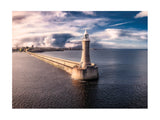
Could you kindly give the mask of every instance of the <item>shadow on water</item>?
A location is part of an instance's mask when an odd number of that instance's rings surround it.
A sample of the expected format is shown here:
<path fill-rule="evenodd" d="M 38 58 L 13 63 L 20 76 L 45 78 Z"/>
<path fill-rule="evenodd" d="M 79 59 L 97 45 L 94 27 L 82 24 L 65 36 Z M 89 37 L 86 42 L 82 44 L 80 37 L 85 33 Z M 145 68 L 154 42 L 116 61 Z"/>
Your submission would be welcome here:
<path fill-rule="evenodd" d="M 78 90 L 80 93 L 78 94 L 80 99 L 78 104 L 78 108 L 147 108 L 147 100 L 146 89 L 146 85 L 140 84 L 142 85 L 136 84 L 135 85 L 129 84 L 110 83 L 104 84 L 99 84 L 98 81 L 74 81 L 76 80 L 72 81 L 72 86 L 73 84 L 74 89 Z M 140 91 L 142 92 L 139 92 Z"/>
<path fill-rule="evenodd" d="M 81 100 L 79 104 L 80 108 L 92 108 L 94 107 L 94 103 L 95 99 L 96 99 L 95 94 L 98 88 L 97 89 L 98 85 L 97 87 L 98 83 L 98 80 L 84 81 L 76 80 L 72 80 L 72 85 L 81 92 L 80 95 Z"/>

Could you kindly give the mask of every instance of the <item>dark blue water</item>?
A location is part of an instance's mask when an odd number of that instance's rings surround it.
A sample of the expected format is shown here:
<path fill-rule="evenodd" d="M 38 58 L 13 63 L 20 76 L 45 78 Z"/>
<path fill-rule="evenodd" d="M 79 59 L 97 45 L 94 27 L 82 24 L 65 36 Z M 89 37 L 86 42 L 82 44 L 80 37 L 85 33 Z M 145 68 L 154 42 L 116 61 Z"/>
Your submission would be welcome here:
<path fill-rule="evenodd" d="M 95 81 L 86 82 L 82 81 L 76 81 L 72 80 L 70 75 L 64 71 L 53 66 L 27 54 L 28 53 L 17 53 L 19 52 L 12 53 L 13 62 L 12 65 L 13 78 L 12 85 L 12 104 L 13 108 L 147 108 L 147 50 L 113 50 L 90 50 L 92 62 L 96 63 L 99 69 L 99 80 Z M 63 58 L 76 61 L 80 61 L 81 55 L 81 51 L 54 51 L 52 52 L 45 52 L 39 54 L 43 54 Z"/>
<path fill-rule="evenodd" d="M 70 96 L 67 96 L 69 100 L 72 96 L 73 98 L 73 102 L 69 103 L 68 107 L 72 107 L 95 108 L 147 108 L 147 50 L 134 50 L 124 49 L 126 50 L 120 49 L 121 50 L 115 49 L 111 49 L 107 50 L 92 50 L 90 51 L 91 57 L 91 62 L 96 63 L 99 69 L 99 79 L 98 81 L 86 82 L 74 81 L 70 79 L 68 81 L 72 81 L 71 88 L 78 92 L 75 92 L 67 91 L 70 92 Z M 81 51 L 75 51 L 61 51 L 47 52 L 41 53 L 39 54 L 43 54 L 71 60 L 76 61 L 80 61 L 81 55 Z M 76 102 L 76 96 L 80 98 Z"/>

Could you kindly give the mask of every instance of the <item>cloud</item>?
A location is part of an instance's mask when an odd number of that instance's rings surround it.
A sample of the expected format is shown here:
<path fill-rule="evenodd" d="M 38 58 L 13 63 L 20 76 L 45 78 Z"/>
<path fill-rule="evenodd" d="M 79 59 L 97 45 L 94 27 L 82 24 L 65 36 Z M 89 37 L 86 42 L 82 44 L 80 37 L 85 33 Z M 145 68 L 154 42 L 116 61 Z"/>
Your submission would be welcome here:
<path fill-rule="evenodd" d="M 67 40 L 73 37 L 75 37 L 70 34 L 54 34 L 53 37 L 55 40 L 53 43 L 54 46 L 60 47 L 64 47 L 65 44 Z"/>
<path fill-rule="evenodd" d="M 128 23 L 132 23 L 130 22 L 122 22 L 124 23 L 119 23 L 111 25 L 108 26 L 113 27 L 126 24 Z"/>
<path fill-rule="evenodd" d="M 107 24 L 106 21 L 107 23 L 108 19 L 100 18 L 81 18 L 83 19 L 78 19 L 74 20 L 71 22 L 72 26 L 78 26 L 82 28 L 83 26 L 83 28 L 92 29 L 95 27 L 97 26 L 95 25 L 103 26 Z"/>
<path fill-rule="evenodd" d="M 64 47 L 68 48 L 81 47 L 81 43 L 82 41 L 80 37 L 75 38 L 77 37 L 73 38 L 75 39 L 71 39 L 67 40 Z"/>
<path fill-rule="evenodd" d="M 137 14 L 136 14 L 135 18 L 139 18 L 146 17 L 148 16 L 148 12 L 146 11 L 142 11 L 140 12 Z"/>
<path fill-rule="evenodd" d="M 91 38 L 91 42 L 98 44 L 101 44 L 103 47 L 108 48 L 141 48 L 139 47 L 146 48 L 147 46 L 147 31 L 142 30 L 126 29 L 106 29 L 103 31 L 97 32 L 91 35 L 90 35 L 92 39 Z M 142 43 L 144 44 L 141 44 Z"/>
<path fill-rule="evenodd" d="M 114 29 L 114 27 L 122 25 L 124 25 L 131 22 L 123 22 L 115 24 L 113 24 L 109 26 L 109 24 L 116 20 L 112 18 L 112 19 L 105 16 L 101 16 L 95 15 L 95 12 L 89 11 L 83 11 L 84 16 L 83 14 L 79 12 L 75 12 L 51 11 L 16 11 L 12 12 L 12 43 L 13 47 L 18 45 L 19 47 L 24 46 L 30 46 L 32 45 L 42 47 L 80 47 L 84 28 L 87 28 L 90 34 L 91 42 L 91 46 L 94 47 L 108 47 L 127 47 L 136 45 L 139 46 L 143 44 L 138 45 L 140 44 L 138 43 L 144 43 L 144 44 L 143 48 L 146 44 L 147 38 L 147 33 L 145 30 L 127 29 Z M 111 28 L 107 27 L 112 27 L 112 30 Z M 93 15 L 95 16 L 90 16 Z M 133 44 L 135 45 L 130 45 Z"/>
<path fill-rule="evenodd" d="M 18 23 L 22 21 L 22 20 L 26 18 L 26 16 L 20 15 L 18 16 L 13 16 L 12 21 Z"/>
<path fill-rule="evenodd" d="M 96 48 L 147 48 L 147 32 L 142 30 L 126 29 L 105 29 L 104 31 L 96 32 L 90 35 L 91 45 L 91 47 Z M 71 39 L 66 42 L 65 47 L 80 47 L 81 45 L 81 38 L 77 38 L 79 39 L 73 40 Z"/>
<path fill-rule="evenodd" d="M 58 11 L 41 11 L 43 12 L 39 12 L 42 14 L 49 17 L 53 17 L 62 18 L 66 17 L 67 13 L 66 12 Z"/>
<path fill-rule="evenodd" d="M 75 42 L 71 43 L 73 42 L 69 43 L 66 43 L 65 46 L 67 48 L 73 48 L 80 47 L 81 46 L 81 42 L 77 43 Z"/>
<path fill-rule="evenodd" d="M 20 40 L 18 40 L 14 42 L 14 46 L 21 46 L 19 45 L 24 46 L 30 46 L 32 45 L 42 47 L 64 47 L 64 46 L 68 40 L 72 38 L 75 37 L 71 34 L 64 33 L 66 34 L 61 33 L 63 34 L 53 34 L 41 36 L 34 36 L 26 37 Z"/>
<path fill-rule="evenodd" d="M 51 34 L 50 36 L 45 37 L 43 42 L 45 47 L 52 47 L 54 42 L 55 42 L 56 39 L 52 38 Z"/>
<path fill-rule="evenodd" d="M 69 33 L 73 36 L 80 35 L 76 28 L 65 24 L 59 25 L 59 22 L 63 21 L 65 18 L 67 14 L 67 13 L 57 11 L 59 12 L 13 12 L 12 15 L 12 32 L 13 46 L 17 45 L 18 44 L 19 46 L 23 46 L 27 44 L 27 40 L 30 44 L 32 40 L 32 42 L 36 46 L 40 45 L 41 46 L 51 46 L 51 44 L 47 43 L 46 45 L 45 42 L 51 42 L 54 40 L 50 40 L 47 38 L 51 36 L 54 34 L 56 39 L 55 40 L 56 44 L 58 44 L 57 40 L 61 41 L 63 39 L 61 38 L 60 40 L 60 35 L 58 34 L 64 35 L 63 37 L 67 38 L 66 37 L 64 34 L 68 34 Z M 33 41 L 35 38 L 36 40 L 37 41 Z M 46 39 L 43 38 L 46 37 Z M 38 43 L 35 43 L 36 42 Z M 62 45 L 63 47 L 63 44 Z"/>
<path fill-rule="evenodd" d="M 101 18 L 87 18 L 71 17 L 67 17 L 68 13 L 67 12 L 55 11 L 52 12 L 48 11 L 42 11 L 44 12 L 36 11 L 38 12 L 31 11 L 27 12 L 23 11 L 24 12 L 14 11 L 12 14 L 12 34 L 13 46 L 17 45 L 22 46 L 27 44 L 28 43 L 22 39 L 29 39 L 27 40 L 34 38 L 32 39 L 36 38 L 36 41 L 32 42 L 36 46 L 40 45 L 41 46 L 48 46 L 52 45 L 48 43 L 46 44 L 44 44 L 45 40 L 46 42 L 48 41 L 52 42 L 52 40 L 45 39 L 43 38 L 42 40 L 42 37 L 49 37 L 54 34 L 56 38 L 55 39 L 55 43 L 59 46 L 66 46 L 61 41 L 60 43 L 56 40 L 62 41 L 66 39 L 67 36 L 65 36 L 66 34 L 70 34 L 71 36 L 78 37 L 82 36 L 82 29 L 86 28 L 91 29 L 93 29 L 97 25 L 101 26 L 106 24 L 106 21 L 109 19 Z M 59 36 L 63 34 L 64 36 L 63 36 Z M 38 38 L 39 36 L 39 40 L 38 42 Z M 65 38 L 63 39 L 62 37 L 63 37 Z M 68 43 L 67 43 L 68 45 L 70 44 Z"/>
<path fill-rule="evenodd" d="M 97 38 L 103 40 L 147 40 L 147 32 L 142 30 L 143 31 L 128 29 L 105 29 L 104 31 L 98 32 L 95 33 L 91 35 L 92 37 Z"/>
<path fill-rule="evenodd" d="M 93 15 L 94 17 L 95 13 L 92 11 L 82 11 L 83 14 L 89 15 Z"/>

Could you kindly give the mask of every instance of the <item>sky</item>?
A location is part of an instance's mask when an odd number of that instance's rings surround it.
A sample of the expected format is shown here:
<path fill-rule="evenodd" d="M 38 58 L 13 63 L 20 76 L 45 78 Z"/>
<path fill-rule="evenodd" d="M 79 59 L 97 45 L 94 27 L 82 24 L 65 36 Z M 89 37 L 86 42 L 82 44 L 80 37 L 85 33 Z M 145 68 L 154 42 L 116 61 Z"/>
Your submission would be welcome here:
<path fill-rule="evenodd" d="M 90 43 L 91 48 L 104 48 L 127 49 L 147 49 L 147 40 L 148 42 L 147 31 L 148 15 L 147 11 L 12 11 L 12 46 L 15 47 L 30 46 L 34 45 L 36 47 L 64 47 L 68 48 L 81 47 L 81 43 L 84 32 L 86 28 L 89 34 L 90 38 Z"/>

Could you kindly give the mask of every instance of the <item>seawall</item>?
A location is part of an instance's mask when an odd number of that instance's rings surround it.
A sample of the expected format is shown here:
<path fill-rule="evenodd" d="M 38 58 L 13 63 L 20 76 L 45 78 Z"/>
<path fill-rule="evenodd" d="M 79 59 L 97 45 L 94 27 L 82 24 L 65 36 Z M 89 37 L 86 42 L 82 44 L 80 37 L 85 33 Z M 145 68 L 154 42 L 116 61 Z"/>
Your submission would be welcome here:
<path fill-rule="evenodd" d="M 48 63 L 65 71 L 70 74 L 72 75 L 70 76 L 74 79 L 83 80 L 87 80 L 98 79 L 98 67 L 93 63 L 89 66 L 86 67 L 88 68 L 82 69 L 80 66 L 80 62 L 77 62 L 63 59 L 49 56 L 37 54 L 38 53 L 26 52 L 29 54 L 43 61 Z"/>

